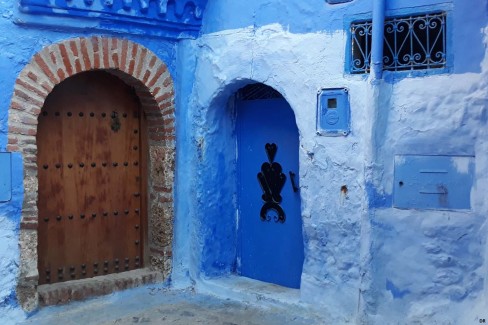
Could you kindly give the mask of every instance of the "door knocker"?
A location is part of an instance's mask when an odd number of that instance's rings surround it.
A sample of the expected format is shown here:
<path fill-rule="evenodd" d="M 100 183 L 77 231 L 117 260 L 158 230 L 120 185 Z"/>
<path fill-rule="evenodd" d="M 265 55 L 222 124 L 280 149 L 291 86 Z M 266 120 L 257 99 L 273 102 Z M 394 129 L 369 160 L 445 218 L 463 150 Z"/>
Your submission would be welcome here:
<path fill-rule="evenodd" d="M 117 132 L 120 128 L 121 126 L 119 117 L 117 112 L 115 111 L 113 111 L 111 115 L 111 129 L 115 132 Z"/>

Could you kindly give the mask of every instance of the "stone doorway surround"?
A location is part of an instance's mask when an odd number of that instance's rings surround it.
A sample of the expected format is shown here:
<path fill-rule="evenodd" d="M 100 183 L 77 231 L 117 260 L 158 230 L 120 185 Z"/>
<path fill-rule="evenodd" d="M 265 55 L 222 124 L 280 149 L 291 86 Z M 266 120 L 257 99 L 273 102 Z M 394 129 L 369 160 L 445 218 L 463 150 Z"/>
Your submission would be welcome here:
<path fill-rule="evenodd" d="M 37 161 L 37 145 L 36 140 L 38 116 L 46 98 L 55 86 L 67 78 L 81 72 L 95 70 L 103 70 L 116 76 L 134 88 L 140 100 L 142 110 L 146 117 L 146 129 L 144 133 L 147 140 L 147 213 L 145 240 L 145 267 L 148 272 L 135 278 L 130 276 L 115 277 L 118 281 L 109 281 L 102 293 L 107 293 L 120 288 L 126 288 L 147 282 L 168 279 L 172 265 L 172 250 L 174 207 L 173 202 L 173 193 L 175 145 L 174 94 L 173 81 L 165 64 L 153 52 L 141 45 L 125 39 L 96 37 L 69 39 L 47 46 L 35 55 L 21 72 L 16 81 L 9 111 L 9 122 L 7 151 L 21 152 L 23 157 L 24 181 L 24 196 L 20 227 L 20 272 L 17 287 L 17 297 L 22 308 L 27 311 L 34 310 L 39 305 L 37 256 L 38 194 Z M 89 295 L 93 287 L 89 280 L 80 280 L 89 282 L 84 293 L 83 285 L 77 284 L 78 288 L 75 299 Z M 74 292 L 69 287 L 64 289 L 64 295 Z"/>

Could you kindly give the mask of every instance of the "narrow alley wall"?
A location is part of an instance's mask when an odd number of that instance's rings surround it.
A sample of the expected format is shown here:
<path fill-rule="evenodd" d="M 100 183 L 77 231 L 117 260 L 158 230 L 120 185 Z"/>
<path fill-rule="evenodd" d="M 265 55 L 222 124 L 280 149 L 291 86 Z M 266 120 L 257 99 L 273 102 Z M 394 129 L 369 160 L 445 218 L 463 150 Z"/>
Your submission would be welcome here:
<path fill-rule="evenodd" d="M 128 39 L 143 46 L 152 51 L 167 65 L 169 72 L 175 81 L 175 87 L 179 87 L 178 76 L 176 69 L 178 58 L 177 43 L 174 38 L 157 38 L 161 35 L 146 35 L 142 33 L 132 33 L 125 24 L 96 25 L 92 22 L 89 26 L 85 22 L 69 28 L 62 24 L 70 25 L 71 21 L 66 18 L 54 20 L 58 26 L 49 26 L 39 27 L 23 24 L 26 17 L 19 12 L 19 1 L 1 0 L 0 6 L 0 72 L 0 154 L 8 155 L 4 152 L 11 152 L 11 163 L 1 167 L 12 168 L 6 175 L 10 174 L 12 179 L 11 186 L 11 197 L 0 204 L 0 311 L 2 322 L 6 324 L 13 324 L 29 315 L 20 307 L 16 289 L 19 279 L 20 252 L 19 244 L 29 242 L 29 246 L 37 247 L 37 243 L 31 243 L 36 237 L 28 236 L 20 239 L 21 228 L 32 230 L 21 223 L 21 210 L 26 192 L 36 190 L 38 185 L 24 182 L 24 176 L 26 172 L 23 168 L 26 158 L 17 152 L 20 147 L 34 157 L 37 152 L 36 143 L 31 143 L 20 140 L 16 143 L 8 142 L 7 136 L 9 131 L 9 110 L 16 80 L 23 68 L 31 61 L 33 56 L 47 46 L 67 39 L 95 35 L 101 35 Z M 30 269 L 37 270 L 36 259 L 29 260 L 29 256 L 25 256 L 26 262 L 32 264 Z M 37 126 L 37 117 L 22 122 Z M 34 16 L 39 23 L 44 18 L 40 16 Z M 32 136 L 31 130 L 26 130 L 24 134 Z M 28 274 L 28 277 L 36 277 L 38 274 Z M 34 256 L 34 252 L 26 252 Z"/>
<path fill-rule="evenodd" d="M 483 0 L 468 4 L 462 1 L 421 1 L 414 7 L 408 1 L 387 1 L 386 16 L 445 10 L 448 16 L 449 68 L 441 73 L 421 72 L 384 72 L 382 81 L 374 81 L 370 75 L 351 75 L 348 70 L 349 23 L 371 17 L 372 1 L 355 1 L 336 5 L 290 1 L 285 4 L 277 1 L 236 3 L 215 0 L 207 6 L 202 37 L 186 46 L 197 55 L 196 77 L 185 118 L 192 126 L 195 137 L 189 138 L 184 156 L 190 158 L 184 168 L 196 176 L 182 182 L 195 193 L 185 223 L 193 232 L 191 249 L 184 258 L 194 264 L 188 271 L 196 278 L 207 279 L 231 274 L 235 268 L 236 240 L 231 234 L 236 233 L 235 161 L 233 96 L 238 89 L 249 83 L 260 82 L 272 87 L 283 95 L 294 111 L 300 135 L 300 184 L 305 255 L 300 292 L 302 302 L 317 307 L 335 323 L 356 322 L 363 323 L 429 323 L 436 322 L 469 323 L 488 317 L 482 307 L 487 305 L 485 280 L 487 275 L 486 217 L 488 212 L 485 200 L 487 164 L 485 143 L 487 100 L 486 73 L 486 42 L 487 8 Z M 405 155 L 429 155 L 474 157 L 472 163 L 458 167 L 459 173 L 473 172 L 474 178 L 469 195 L 470 209 L 447 209 L 399 208 L 393 199 L 395 160 Z M 346 87 L 349 91 L 351 114 L 351 133 L 345 137 L 327 137 L 316 134 L 317 91 L 323 88 Z"/>

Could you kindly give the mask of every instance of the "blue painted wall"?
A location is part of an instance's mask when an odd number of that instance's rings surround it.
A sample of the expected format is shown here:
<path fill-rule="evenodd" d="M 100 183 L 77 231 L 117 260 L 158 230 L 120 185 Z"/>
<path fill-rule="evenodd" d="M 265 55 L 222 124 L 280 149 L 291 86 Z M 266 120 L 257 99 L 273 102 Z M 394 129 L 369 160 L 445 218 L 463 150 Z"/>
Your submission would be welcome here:
<path fill-rule="evenodd" d="M 334 5 L 321 1 L 234 1 L 216 0 L 208 3 L 203 21 L 202 36 L 193 43 L 196 58 L 195 82 L 188 104 L 187 120 L 195 136 L 187 142 L 188 157 L 194 165 L 188 195 L 193 194 L 196 204 L 189 217 L 189 228 L 194 230 L 192 259 L 196 279 L 231 275 L 233 270 L 235 233 L 235 200 L 233 188 L 235 181 L 235 139 L 231 100 L 236 90 L 250 82 L 262 82 L 280 91 L 294 110 L 300 134 L 300 167 L 305 260 L 301 286 L 301 299 L 322 308 L 331 314 L 332 323 L 354 322 L 389 323 L 398 321 L 427 323 L 452 321 L 462 323 L 471 317 L 482 317 L 480 306 L 486 303 L 486 228 L 488 209 L 482 194 L 488 186 L 485 174 L 488 170 L 486 135 L 487 90 L 486 31 L 488 20 L 487 7 L 484 1 L 467 2 L 462 0 L 387 1 L 387 16 L 407 15 L 442 9 L 448 12 L 449 67 L 441 73 L 426 71 L 418 73 L 384 73 L 384 80 L 372 85 L 369 75 L 350 75 L 345 68 L 347 61 L 348 28 L 351 21 L 371 18 L 372 1 L 360 0 Z M 473 185 L 463 193 L 472 208 L 467 211 L 450 210 L 398 209 L 393 207 L 394 159 L 396 155 L 430 155 L 475 156 L 471 169 Z M 317 136 L 315 125 L 317 91 L 322 88 L 348 87 L 351 101 L 351 133 L 346 137 L 333 138 Z M 344 195 L 340 189 L 345 184 L 349 191 Z"/>
<path fill-rule="evenodd" d="M 8 112 L 8 108 L 13 91 L 14 83 L 18 75 L 25 65 L 31 60 L 32 56 L 48 45 L 63 40 L 76 37 L 94 35 L 110 35 L 116 37 L 126 38 L 143 45 L 155 53 L 167 66 L 172 76 L 176 75 L 177 46 L 175 40 L 163 40 L 155 38 L 151 38 L 132 36 L 124 25 L 116 26 L 120 29 L 125 29 L 126 33 L 111 32 L 111 28 L 102 27 L 100 31 L 85 32 L 81 30 L 69 31 L 70 30 L 61 31 L 57 29 L 38 28 L 29 28 L 15 23 L 17 15 L 16 3 L 10 1 L 0 2 L 1 17 L 0 18 L 0 29 L 1 33 L 0 40 L 3 49 L 0 54 L 0 90 L 0 100 L 2 104 L 0 112 L 0 150 L 5 150 L 7 141 L 6 135 L 7 131 Z"/>
<path fill-rule="evenodd" d="M 105 24 L 89 30 L 74 28 L 27 27 L 17 22 L 19 15 L 16 1 L 0 1 L 0 62 L 0 152 L 6 152 L 8 127 L 8 112 L 13 91 L 15 81 L 22 69 L 30 62 L 31 58 L 45 46 L 70 38 L 93 35 L 104 35 L 129 39 L 146 47 L 152 51 L 167 65 L 171 75 L 174 79 L 177 104 L 180 102 L 180 89 L 182 85 L 178 78 L 186 73 L 178 71 L 178 51 L 177 40 L 167 38 L 163 39 L 141 35 L 133 35 L 129 34 L 130 25 L 113 23 L 109 26 Z M 7 323 L 13 323 L 24 316 L 16 304 L 15 290 L 18 273 L 19 257 L 18 241 L 21 210 L 23 199 L 23 180 L 22 157 L 15 152 L 12 156 L 12 198 L 10 202 L 0 203 L 0 273 L 0 312 L 2 320 Z M 41 22 L 43 17 L 37 17 Z"/>
<path fill-rule="evenodd" d="M 280 0 L 242 2 L 234 1 L 229 3 L 224 0 L 210 1 L 207 6 L 203 22 L 202 33 L 212 33 L 252 26 L 256 28 L 275 23 L 282 25 L 284 29 L 296 34 L 311 33 L 331 33 L 337 31 L 347 30 L 351 21 L 361 19 L 372 19 L 373 0 L 358 0 L 343 4 L 328 4 L 324 1 L 304 1 L 294 0 L 286 1 L 286 5 Z M 481 34 L 467 32 L 483 28 L 487 18 L 484 4 L 475 5 L 459 1 L 425 0 L 412 2 L 407 0 L 391 0 L 386 2 L 386 13 L 387 17 L 441 9 L 450 12 L 450 24 L 461 24 L 466 28 L 450 28 L 450 34 L 457 40 L 453 45 L 452 53 L 462 53 L 462 55 L 453 55 L 451 64 L 455 73 L 474 72 L 480 72 L 480 62 L 484 55 L 484 48 Z M 473 10 L 474 6 L 480 10 Z M 467 53 L 464 49 L 470 49 Z"/>

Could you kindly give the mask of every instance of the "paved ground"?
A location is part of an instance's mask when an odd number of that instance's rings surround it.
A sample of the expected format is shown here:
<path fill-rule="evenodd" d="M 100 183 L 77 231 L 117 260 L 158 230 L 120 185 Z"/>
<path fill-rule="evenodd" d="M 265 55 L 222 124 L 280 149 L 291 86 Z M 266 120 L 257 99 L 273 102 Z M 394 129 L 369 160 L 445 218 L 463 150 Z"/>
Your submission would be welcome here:
<path fill-rule="evenodd" d="M 44 308 L 21 324 L 49 325 L 54 324 L 70 325 L 75 324 L 162 324 L 183 325 L 203 324 L 222 325 L 315 325 L 324 325 L 321 320 L 306 310 L 297 307 L 267 306 L 258 302 L 252 304 L 244 302 L 239 302 L 207 295 L 197 294 L 190 290 L 178 291 L 171 291 L 161 287 L 143 287 L 108 296 L 62 306 Z"/>

